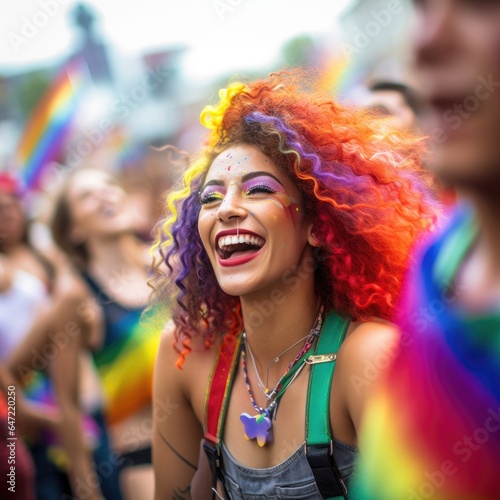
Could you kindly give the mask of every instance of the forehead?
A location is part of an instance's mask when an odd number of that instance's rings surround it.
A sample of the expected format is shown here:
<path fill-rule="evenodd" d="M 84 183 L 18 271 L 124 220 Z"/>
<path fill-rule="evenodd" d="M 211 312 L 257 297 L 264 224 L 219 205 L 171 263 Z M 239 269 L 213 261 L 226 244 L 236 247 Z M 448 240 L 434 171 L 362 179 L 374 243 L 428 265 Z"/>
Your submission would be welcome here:
<path fill-rule="evenodd" d="M 19 200 L 13 195 L 12 194 L 0 191 L 0 202 L 3 204 L 11 204 L 18 203 Z"/>
<path fill-rule="evenodd" d="M 20 199 L 12 194 L 0 192 L 0 209 L 15 209 L 22 213 L 23 207 Z"/>
<path fill-rule="evenodd" d="M 284 182 L 288 181 L 291 182 L 281 171 L 278 166 L 255 146 L 247 145 L 237 145 L 229 148 L 225 150 L 216 157 L 209 168 L 206 178 L 207 181 L 216 179 L 221 180 L 239 181 L 243 175 L 253 171 L 260 171 L 270 173 Z"/>
<path fill-rule="evenodd" d="M 97 170 L 84 170 L 77 173 L 72 177 L 68 190 L 71 191 L 80 191 L 85 189 L 89 189 L 100 186 L 104 184 L 114 183 L 116 182 L 113 177 L 106 172 Z"/>

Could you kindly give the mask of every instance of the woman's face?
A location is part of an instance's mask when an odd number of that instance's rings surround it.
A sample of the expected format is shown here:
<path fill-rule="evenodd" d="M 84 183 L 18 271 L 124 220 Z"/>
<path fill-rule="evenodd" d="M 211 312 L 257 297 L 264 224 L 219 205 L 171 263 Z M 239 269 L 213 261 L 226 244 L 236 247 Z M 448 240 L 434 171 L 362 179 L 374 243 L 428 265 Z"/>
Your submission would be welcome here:
<path fill-rule="evenodd" d="M 199 233 L 221 287 L 229 295 L 240 296 L 264 290 L 280 289 L 286 286 L 286 274 L 301 264 L 306 256 L 310 256 L 312 249 L 309 243 L 313 241 L 311 235 L 312 225 L 303 213 L 301 194 L 294 184 L 271 160 L 255 147 L 247 145 L 238 145 L 229 148 L 216 157 L 208 171 L 205 182 L 200 191 L 201 207 L 198 220 Z"/>
<path fill-rule="evenodd" d="M 21 202 L 13 195 L 5 193 L 0 193 L 0 238 L 3 244 L 11 245 L 19 243 L 22 239 L 25 231 L 26 223 Z"/>
<path fill-rule="evenodd" d="M 131 230 L 133 219 L 126 193 L 113 177 L 104 171 L 94 170 L 82 170 L 73 176 L 66 194 L 67 200 L 72 222 L 71 236 L 77 244 L 85 242 L 90 238 L 106 238 Z"/>

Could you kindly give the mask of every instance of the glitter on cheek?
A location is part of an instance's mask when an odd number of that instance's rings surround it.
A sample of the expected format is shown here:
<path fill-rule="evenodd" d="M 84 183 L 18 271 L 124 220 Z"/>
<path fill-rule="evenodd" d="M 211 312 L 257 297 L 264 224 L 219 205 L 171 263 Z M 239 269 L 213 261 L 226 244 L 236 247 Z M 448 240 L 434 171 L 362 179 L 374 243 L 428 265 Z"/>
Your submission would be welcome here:
<path fill-rule="evenodd" d="M 286 209 L 287 213 L 294 223 L 296 223 L 299 219 L 301 214 L 299 208 L 295 202 L 292 202 Z"/>
<path fill-rule="evenodd" d="M 284 206 L 283 205 L 280 201 L 273 198 L 268 198 L 264 201 L 268 201 L 273 203 L 282 210 L 284 210 Z M 255 201 L 257 201 L 256 199 Z"/>
<path fill-rule="evenodd" d="M 275 195 L 281 200 L 283 207 L 287 208 L 288 207 L 293 203 L 294 203 L 293 199 L 283 192 L 279 192 Z"/>

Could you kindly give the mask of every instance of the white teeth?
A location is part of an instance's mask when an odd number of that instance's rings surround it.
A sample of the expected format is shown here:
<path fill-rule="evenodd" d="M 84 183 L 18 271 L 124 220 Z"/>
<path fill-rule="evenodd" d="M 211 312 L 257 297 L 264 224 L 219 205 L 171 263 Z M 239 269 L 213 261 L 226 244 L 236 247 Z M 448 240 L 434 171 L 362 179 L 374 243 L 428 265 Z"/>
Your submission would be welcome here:
<path fill-rule="evenodd" d="M 249 245 L 260 246 L 264 246 L 265 240 L 257 236 L 249 235 L 250 234 L 238 235 L 227 236 L 219 238 L 218 243 L 219 248 L 223 249 L 222 248 L 238 244 L 245 243 Z"/>

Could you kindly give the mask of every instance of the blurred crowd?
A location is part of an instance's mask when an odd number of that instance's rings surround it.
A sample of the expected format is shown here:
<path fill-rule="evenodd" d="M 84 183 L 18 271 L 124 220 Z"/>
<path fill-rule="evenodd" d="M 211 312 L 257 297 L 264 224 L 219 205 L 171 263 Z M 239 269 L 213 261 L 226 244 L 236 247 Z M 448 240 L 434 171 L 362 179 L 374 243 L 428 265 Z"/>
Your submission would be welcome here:
<path fill-rule="evenodd" d="M 153 380 L 162 327 L 144 318 L 151 291 L 153 241 L 159 238 L 157 225 L 164 215 L 165 193 L 177 184 L 189 158 L 175 147 L 149 150 L 131 165 L 120 168 L 82 164 L 75 168 L 62 168 L 50 188 L 33 194 L 16 171 L 0 172 L 0 464 L 2 498 L 53 500 L 67 499 L 150 500 L 156 496 L 152 446 L 154 427 L 167 419 L 177 404 L 169 399 L 153 401 Z M 359 448 L 367 451 L 357 499 L 390 500 L 433 498 L 496 499 L 500 482 L 494 475 L 500 453 L 498 443 L 498 364 L 500 340 L 498 328 L 498 256 L 492 249 L 498 248 L 498 171 L 497 121 L 498 51 L 488 59 L 473 35 L 464 49 L 459 31 L 470 16 L 453 25 L 465 3 L 442 1 L 441 24 L 433 19 L 429 2 L 416 2 L 433 23 L 428 33 L 417 38 L 417 67 L 429 80 L 423 94 L 414 83 L 390 76 L 367 79 L 358 101 L 350 105 L 361 108 L 393 135 L 409 133 L 429 143 L 430 154 L 420 159 L 425 166 L 434 153 L 440 201 L 444 207 L 443 227 L 451 221 L 451 229 L 428 250 L 417 249 L 424 263 L 407 278 L 411 281 L 398 321 L 411 340 L 393 365 L 392 380 L 380 377 L 381 391 L 375 395 Z M 478 112 L 451 107 L 464 95 L 463 89 L 447 92 L 457 83 L 446 73 L 451 70 L 457 81 L 472 68 L 482 79 L 472 82 L 492 91 L 490 116 L 478 93 L 464 96 L 465 109 L 477 102 Z M 498 45 L 499 22 L 489 24 L 480 8 L 473 12 L 476 33 L 487 25 L 483 38 Z M 431 108 L 444 117 L 438 128 L 450 138 L 428 137 L 439 129 L 425 128 Z M 484 481 L 479 485 L 465 481 L 467 467 Z M 403 469 L 408 473 L 394 487 L 385 485 Z M 405 433 L 423 437 L 418 443 L 406 444 Z M 455 471 L 446 463 L 451 448 Z M 455 203 L 465 191 L 468 203 Z M 11 497 L 3 492 L 5 484 L 13 488 Z M 388 426 L 396 414 L 403 420 Z M 484 56 L 483 67 L 472 64 Z M 425 400 L 429 410 L 415 406 Z M 479 213 L 478 222 L 472 223 L 472 213 Z M 462 128 L 449 125 L 468 120 Z M 460 461 L 456 458 L 468 452 L 467 459 Z M 431 88 L 442 86 L 439 96 Z M 453 490 L 455 483 L 467 493 Z M 474 240 L 482 229 L 486 236 Z M 386 446 L 393 454 L 380 453 Z M 405 396 L 413 402 L 402 403 Z"/>
<path fill-rule="evenodd" d="M 154 478 L 151 462 L 151 433 L 153 425 L 151 405 L 151 387 L 159 330 L 140 319 L 150 293 L 147 285 L 151 264 L 150 249 L 155 225 L 162 216 L 165 193 L 175 181 L 174 175 L 186 164 L 186 156 L 173 148 L 163 152 L 154 150 L 137 165 L 113 173 L 105 165 L 101 168 L 83 166 L 60 171 L 57 180 L 49 190 L 39 194 L 37 216 L 31 214 L 33 202 L 16 173 L 0 173 L 0 352 L 2 388 L 15 387 L 16 411 L 15 424 L 19 457 L 16 462 L 16 491 L 20 498 L 58 499 L 63 498 L 147 499 L 153 497 Z M 367 87 L 367 98 L 358 104 L 385 120 L 390 128 L 417 131 L 419 106 L 417 94 L 405 83 L 381 80 Z M 8 467 L 8 460 L 2 458 L 2 467 Z M 159 412 L 169 415 L 168 406 Z"/>

